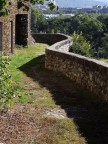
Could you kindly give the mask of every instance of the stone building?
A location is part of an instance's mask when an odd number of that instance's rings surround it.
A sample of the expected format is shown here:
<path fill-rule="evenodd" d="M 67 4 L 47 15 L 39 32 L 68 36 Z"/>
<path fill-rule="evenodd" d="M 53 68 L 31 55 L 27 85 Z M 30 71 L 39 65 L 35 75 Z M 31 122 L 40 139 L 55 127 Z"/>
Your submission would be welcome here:
<path fill-rule="evenodd" d="M 8 8 L 10 12 L 8 16 L 2 17 L 0 17 L 0 51 L 2 51 L 7 54 L 12 53 L 13 53 L 13 49 L 15 46 L 16 45 L 21 45 L 25 46 L 30 44 L 30 36 L 31 38 L 30 31 L 30 8 L 29 11 L 24 11 L 23 8 L 19 9 L 17 7 L 17 2 L 18 1 L 14 0 L 14 4 L 13 2 L 12 5 Z M 25 3 L 30 7 L 30 3 L 29 2 Z"/>

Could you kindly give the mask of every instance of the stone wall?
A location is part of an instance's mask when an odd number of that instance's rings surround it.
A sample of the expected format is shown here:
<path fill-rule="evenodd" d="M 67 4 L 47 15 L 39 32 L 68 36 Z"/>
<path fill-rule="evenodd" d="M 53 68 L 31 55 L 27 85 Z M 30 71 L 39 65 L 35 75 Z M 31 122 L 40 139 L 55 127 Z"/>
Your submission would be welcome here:
<path fill-rule="evenodd" d="M 65 35 L 61 34 L 40 34 L 32 33 L 32 38 L 36 41 L 34 42 L 42 43 L 46 43 L 50 45 L 60 41 L 63 40 L 65 40 L 67 37 Z"/>
<path fill-rule="evenodd" d="M 59 72 L 63 73 L 66 76 L 80 85 L 84 88 L 88 89 L 91 92 L 96 95 L 98 99 L 104 101 L 108 102 L 108 64 L 106 64 L 97 60 L 88 58 L 77 54 L 71 53 L 67 51 L 61 51 L 62 47 L 63 49 L 65 45 L 70 44 L 71 38 L 65 36 L 65 40 L 63 40 L 54 44 L 46 49 L 46 54 L 45 67 L 48 69 Z"/>

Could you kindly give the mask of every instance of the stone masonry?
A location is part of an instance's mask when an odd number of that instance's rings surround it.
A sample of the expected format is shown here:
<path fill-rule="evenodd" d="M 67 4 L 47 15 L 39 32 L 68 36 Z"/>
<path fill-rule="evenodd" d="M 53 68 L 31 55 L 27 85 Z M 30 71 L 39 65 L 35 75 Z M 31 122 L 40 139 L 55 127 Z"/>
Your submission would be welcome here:
<path fill-rule="evenodd" d="M 20 45 L 26 46 L 27 45 L 30 43 L 30 12 L 31 14 L 30 9 L 27 13 L 27 11 L 23 11 L 22 9 L 17 9 L 17 1 L 15 0 L 12 6 L 9 6 L 10 13 L 9 15 L 4 17 L 0 17 L 0 51 L 2 51 L 7 54 L 12 53 L 13 53 L 13 49 L 15 46 L 15 44 Z M 27 2 L 27 5 L 30 6 L 30 4 L 31 3 Z"/>
<path fill-rule="evenodd" d="M 64 35 L 58 34 L 58 36 L 56 33 L 56 39 L 53 33 L 53 35 L 49 34 L 47 35 L 46 33 L 47 40 L 45 39 L 44 39 L 48 44 L 48 39 L 49 39 L 49 43 L 54 42 L 56 43 L 52 45 L 46 49 L 46 53 L 45 66 L 47 69 L 62 73 L 63 74 L 69 78 L 74 81 L 78 84 L 87 89 L 94 94 L 95 94 L 97 99 L 106 102 L 108 102 L 108 64 L 101 62 L 97 60 L 88 58 L 80 55 L 68 52 L 68 50 L 67 46 L 71 44 L 69 43 L 72 43 L 72 39 L 69 37 Z M 45 34 L 39 36 L 39 40 L 37 42 L 42 40 L 43 41 L 42 37 L 45 37 Z M 35 36 L 35 33 L 33 37 L 35 38 L 37 37 L 37 33 Z M 57 38 L 58 37 L 59 37 L 59 42 Z M 60 40 L 61 37 L 61 42 Z M 63 52 L 62 50 L 63 47 Z"/>

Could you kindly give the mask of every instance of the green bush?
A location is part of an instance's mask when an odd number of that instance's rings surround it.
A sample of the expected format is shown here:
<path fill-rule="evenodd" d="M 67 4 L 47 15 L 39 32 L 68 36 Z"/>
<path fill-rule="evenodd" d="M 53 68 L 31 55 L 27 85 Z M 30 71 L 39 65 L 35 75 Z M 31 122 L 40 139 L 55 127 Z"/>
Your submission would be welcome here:
<path fill-rule="evenodd" d="M 101 38 L 101 42 L 102 42 L 101 46 L 98 50 L 99 56 L 101 58 L 107 58 L 108 60 L 108 33 L 105 33 L 103 37 Z"/>
<path fill-rule="evenodd" d="M 89 57 L 91 57 L 92 53 L 91 55 L 91 46 L 89 42 L 87 41 L 86 40 L 82 35 L 82 33 L 78 34 L 77 35 L 74 31 L 74 34 L 72 36 L 73 40 L 73 44 L 70 46 L 70 50 L 68 51 L 75 53 L 83 55 Z"/>
<path fill-rule="evenodd" d="M 14 96 L 14 90 L 13 83 L 9 70 L 8 65 L 9 67 L 9 57 L 7 57 L 2 54 L 0 54 L 0 109 L 6 108 L 9 104 L 11 100 Z"/>

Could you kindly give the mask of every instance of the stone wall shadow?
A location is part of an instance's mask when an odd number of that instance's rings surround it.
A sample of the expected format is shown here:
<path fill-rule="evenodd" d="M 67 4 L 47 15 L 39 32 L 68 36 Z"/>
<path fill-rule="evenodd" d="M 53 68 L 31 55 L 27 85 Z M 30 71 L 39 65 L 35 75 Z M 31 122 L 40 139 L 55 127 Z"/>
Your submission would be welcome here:
<path fill-rule="evenodd" d="M 86 138 L 88 144 L 108 144 L 108 108 L 107 104 L 99 103 L 95 101 L 95 102 L 91 100 L 90 101 L 88 100 L 90 97 L 89 93 L 80 88 L 74 83 L 70 80 L 64 76 L 62 74 L 50 71 L 45 69 L 44 64 L 45 66 L 45 56 L 43 55 L 40 56 L 35 58 L 20 67 L 19 66 L 19 70 L 23 72 L 29 77 L 33 79 L 33 81 L 38 81 L 38 82 L 42 87 L 46 87 L 52 94 L 53 99 L 57 105 L 58 105 L 63 109 L 64 109 L 66 113 L 69 118 L 74 118 L 74 121 L 78 127 L 78 131 Z M 86 95 L 87 97 L 84 96 Z"/>

